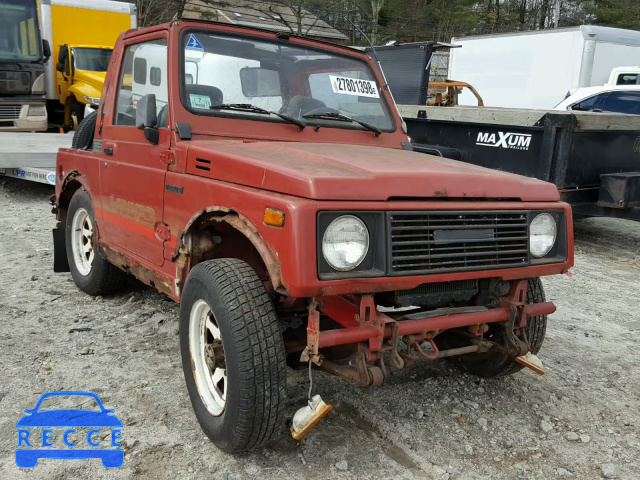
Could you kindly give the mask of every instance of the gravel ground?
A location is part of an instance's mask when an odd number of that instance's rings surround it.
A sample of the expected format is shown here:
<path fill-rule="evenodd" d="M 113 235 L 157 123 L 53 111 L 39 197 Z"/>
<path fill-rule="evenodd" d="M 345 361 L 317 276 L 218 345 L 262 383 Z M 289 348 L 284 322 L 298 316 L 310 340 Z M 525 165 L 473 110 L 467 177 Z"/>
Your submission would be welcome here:
<path fill-rule="evenodd" d="M 320 372 L 314 374 L 315 391 L 336 408 L 299 444 L 288 436 L 283 422 L 281 438 L 259 452 L 234 456 L 221 453 L 205 438 L 192 413 L 180 365 L 177 331 L 178 306 L 133 280 L 124 294 L 108 298 L 92 298 L 78 291 L 68 274 L 53 274 L 51 232 L 54 222 L 47 199 L 53 193 L 50 187 L 10 179 L 0 181 L 0 362 L 0 478 L 226 478 L 235 479 L 266 478 L 408 478 L 462 479 L 638 478 L 640 468 L 640 367 L 632 335 L 640 330 L 640 297 L 638 293 L 640 266 L 640 223 L 603 219 L 576 221 L 576 264 L 571 275 L 543 279 L 548 296 L 559 308 L 549 319 L 547 337 L 540 356 L 548 372 L 542 378 L 527 370 L 505 379 L 482 380 L 459 372 L 445 362 L 425 363 L 393 375 L 383 387 L 362 389 Z M 121 469 L 105 470 L 98 460 L 42 460 L 34 470 L 19 470 L 13 462 L 18 433 L 15 425 L 25 408 L 32 408 L 41 393 L 56 390 L 86 390 L 98 393 L 107 408 L 113 408 L 124 424 L 125 463 Z M 307 386 L 306 372 L 288 370 L 288 418 L 304 404 Z"/>

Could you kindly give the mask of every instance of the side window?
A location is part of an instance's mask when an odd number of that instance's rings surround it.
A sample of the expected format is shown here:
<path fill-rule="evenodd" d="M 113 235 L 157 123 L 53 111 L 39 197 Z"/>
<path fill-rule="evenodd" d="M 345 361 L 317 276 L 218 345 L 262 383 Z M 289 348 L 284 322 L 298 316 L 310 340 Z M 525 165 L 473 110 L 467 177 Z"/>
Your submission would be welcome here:
<path fill-rule="evenodd" d="M 635 85 L 640 84 L 640 74 L 620 74 L 618 77 L 616 84 L 619 85 Z"/>
<path fill-rule="evenodd" d="M 605 94 L 599 94 L 585 99 L 580 102 L 575 104 L 570 107 L 570 110 L 579 111 L 592 111 L 596 106 Z"/>
<path fill-rule="evenodd" d="M 158 128 L 167 127 L 167 111 L 168 95 L 167 72 L 167 43 L 166 38 L 162 38 L 132 45 L 126 47 L 121 69 L 118 87 L 118 92 L 114 124 L 124 126 L 135 126 L 136 106 L 139 99 L 148 94 L 154 94 L 156 98 L 156 106 L 158 117 Z"/>
<path fill-rule="evenodd" d="M 603 108 L 604 112 L 618 113 L 640 115 L 640 92 L 634 92 L 618 91 L 616 92 L 612 92 L 607 99 Z"/>
<path fill-rule="evenodd" d="M 134 82 L 142 85 L 146 84 L 147 63 L 145 58 L 134 58 L 133 66 L 133 70 L 134 74 L 133 75 Z"/>
<path fill-rule="evenodd" d="M 161 69 L 157 67 L 151 67 L 150 72 L 150 81 L 151 85 L 156 86 L 160 86 L 161 84 Z"/>

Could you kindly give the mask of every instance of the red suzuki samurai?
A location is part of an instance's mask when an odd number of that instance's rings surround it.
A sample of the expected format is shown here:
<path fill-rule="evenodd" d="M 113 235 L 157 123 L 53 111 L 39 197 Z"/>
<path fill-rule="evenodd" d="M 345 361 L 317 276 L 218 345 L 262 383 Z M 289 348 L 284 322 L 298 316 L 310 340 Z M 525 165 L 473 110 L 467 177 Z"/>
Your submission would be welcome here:
<path fill-rule="evenodd" d="M 56 271 L 69 271 L 78 287 L 91 295 L 106 295 L 121 289 L 128 273 L 180 303 L 180 347 L 186 384 L 197 419 L 208 436 L 223 450 L 237 452 L 264 445 L 282 426 L 287 364 L 320 368 L 361 385 L 380 385 L 390 372 L 424 359 L 450 358 L 471 373 L 487 377 L 514 373 L 525 366 L 541 371 L 537 357 L 554 304 L 546 301 L 539 277 L 566 272 L 573 263 L 572 212 L 552 184 L 411 151 L 409 140 L 384 78 L 372 59 L 359 50 L 279 33 L 201 21 L 178 21 L 121 34 L 110 62 L 99 109 L 80 124 L 71 149 L 61 149 L 57 157 L 54 238 Z M 293 434 L 297 439 L 328 410 L 318 396 L 312 398 L 301 426 L 294 421 Z"/>

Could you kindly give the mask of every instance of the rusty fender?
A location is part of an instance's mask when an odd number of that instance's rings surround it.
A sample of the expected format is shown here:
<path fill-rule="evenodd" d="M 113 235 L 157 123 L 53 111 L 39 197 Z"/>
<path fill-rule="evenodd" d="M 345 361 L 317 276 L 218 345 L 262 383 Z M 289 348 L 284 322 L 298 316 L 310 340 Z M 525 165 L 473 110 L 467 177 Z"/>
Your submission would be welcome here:
<path fill-rule="evenodd" d="M 188 223 L 185 229 L 186 234 L 178 235 L 180 239 L 173 258 L 174 262 L 180 264 L 180 257 L 184 258 L 190 252 L 206 250 L 215 247 L 209 238 L 204 238 L 197 245 L 193 244 L 189 230 L 207 213 L 217 213 L 225 215 L 216 215 L 207 219 L 205 224 L 211 224 L 215 222 L 225 222 L 240 232 L 249 240 L 259 253 L 267 269 L 274 290 L 283 294 L 287 294 L 288 290 L 282 278 L 281 265 L 276 253 L 269 247 L 255 226 L 244 216 L 225 207 L 209 207 L 197 213 Z"/>

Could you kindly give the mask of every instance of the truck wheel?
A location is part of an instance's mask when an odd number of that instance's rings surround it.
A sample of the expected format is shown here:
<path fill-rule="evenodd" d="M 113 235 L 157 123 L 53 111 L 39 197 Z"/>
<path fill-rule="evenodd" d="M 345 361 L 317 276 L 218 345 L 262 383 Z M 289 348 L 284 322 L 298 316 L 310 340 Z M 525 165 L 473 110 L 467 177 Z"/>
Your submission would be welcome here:
<path fill-rule="evenodd" d="M 95 216 L 90 197 L 86 191 L 79 189 L 75 193 L 70 202 L 66 218 L 66 249 L 71 275 L 76 285 L 85 292 L 91 295 L 105 295 L 114 293 L 122 288 L 126 281 L 126 273 L 114 266 L 100 255 L 95 236 Z"/>
<path fill-rule="evenodd" d="M 73 136 L 72 143 L 72 148 L 85 150 L 92 148 L 93 140 L 98 113 L 97 110 L 87 115 L 80 123 Z"/>
<path fill-rule="evenodd" d="M 205 433 L 218 448 L 229 453 L 245 451 L 264 445 L 273 437 L 281 419 L 286 397 L 285 356 L 282 334 L 273 305 L 260 279 L 247 263 L 236 259 L 215 259 L 200 263 L 191 270 L 183 291 L 180 310 L 180 347 L 186 385 L 196 417 Z"/>
<path fill-rule="evenodd" d="M 473 354 L 451 357 L 452 361 L 471 373 L 483 377 L 499 377 L 513 374 L 521 370 L 524 366 L 516 362 L 508 355 L 496 352 L 487 352 L 485 353 Z M 542 345 L 546 330 L 547 316 L 529 317 L 525 331 L 532 353 L 537 355 Z M 527 303 L 537 303 L 546 301 L 543 287 L 539 278 L 528 279 L 527 298 Z M 468 345 L 456 336 L 445 333 L 438 343 L 444 348 L 453 348 Z M 491 336 L 500 336 L 498 329 L 503 327 L 496 324 L 491 326 L 489 332 L 485 337 L 491 340 Z"/>

